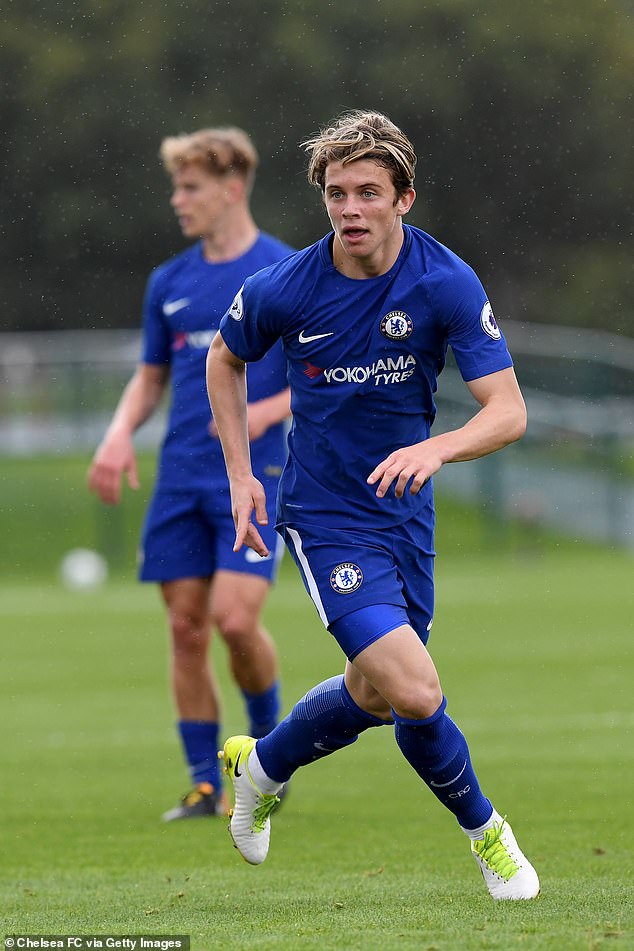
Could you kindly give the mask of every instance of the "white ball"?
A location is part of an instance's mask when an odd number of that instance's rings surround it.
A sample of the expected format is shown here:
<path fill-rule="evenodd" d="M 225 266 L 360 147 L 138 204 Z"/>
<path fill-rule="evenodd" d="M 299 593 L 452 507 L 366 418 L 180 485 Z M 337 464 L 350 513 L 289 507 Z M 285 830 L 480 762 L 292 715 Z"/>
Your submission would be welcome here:
<path fill-rule="evenodd" d="M 63 558 L 60 567 L 60 575 L 65 586 L 72 590 L 89 590 L 97 588 L 107 580 L 108 568 L 106 560 L 96 551 L 82 548 L 70 550 Z"/>

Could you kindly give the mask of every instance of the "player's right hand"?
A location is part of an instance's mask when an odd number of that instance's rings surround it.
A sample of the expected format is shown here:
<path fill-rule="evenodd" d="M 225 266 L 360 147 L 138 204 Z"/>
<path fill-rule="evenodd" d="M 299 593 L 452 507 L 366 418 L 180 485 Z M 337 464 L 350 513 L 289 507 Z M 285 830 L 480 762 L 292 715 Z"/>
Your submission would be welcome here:
<path fill-rule="evenodd" d="M 116 504 L 120 503 L 122 476 L 126 472 L 128 484 L 131 489 L 138 489 L 140 485 L 138 475 L 136 458 L 131 438 L 118 436 L 105 439 L 97 449 L 88 473 L 88 488 L 93 492 L 106 504 Z"/>
<path fill-rule="evenodd" d="M 232 510 L 236 529 L 236 536 L 233 550 L 238 551 L 244 544 L 264 558 L 268 555 L 269 551 L 251 517 L 254 512 L 257 522 L 262 525 L 268 524 L 268 515 L 266 507 L 266 498 L 263 485 L 252 475 L 248 480 L 238 482 L 234 479 L 231 483 Z"/>

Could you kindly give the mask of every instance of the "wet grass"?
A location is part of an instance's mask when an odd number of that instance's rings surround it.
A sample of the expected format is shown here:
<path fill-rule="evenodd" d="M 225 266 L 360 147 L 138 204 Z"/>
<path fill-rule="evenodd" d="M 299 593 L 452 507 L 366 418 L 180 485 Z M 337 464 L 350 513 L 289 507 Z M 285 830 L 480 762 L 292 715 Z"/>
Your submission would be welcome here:
<path fill-rule="evenodd" d="M 463 835 L 398 754 L 390 729 L 369 731 L 354 747 L 301 771 L 274 826 L 270 857 L 260 869 L 245 865 L 231 846 L 222 819 L 162 826 L 158 818 L 188 786 L 174 732 L 167 678 L 165 624 L 155 589 L 115 579 L 94 593 L 68 593 L 51 576 L 6 582 L 0 587 L 2 768 L 0 904 L 4 934 L 191 934 L 192 949 L 273 949 L 465 951 L 508 948 L 565 951 L 633 948 L 631 871 L 634 704 L 631 691 L 632 557 L 616 553 L 518 543 L 496 554 L 475 544 L 478 523 L 447 519 L 446 553 L 438 565 L 438 609 L 430 646 L 442 676 L 450 712 L 467 734 L 482 786 L 512 822 L 518 838 L 540 873 L 543 894 L 533 903 L 494 904 L 488 897 Z M 342 669 L 338 650 L 324 629 L 287 561 L 267 608 L 267 622 L 280 647 L 286 708 L 312 684 Z M 214 647 L 225 703 L 225 732 L 243 730 L 242 708 L 227 675 L 221 644 Z"/>

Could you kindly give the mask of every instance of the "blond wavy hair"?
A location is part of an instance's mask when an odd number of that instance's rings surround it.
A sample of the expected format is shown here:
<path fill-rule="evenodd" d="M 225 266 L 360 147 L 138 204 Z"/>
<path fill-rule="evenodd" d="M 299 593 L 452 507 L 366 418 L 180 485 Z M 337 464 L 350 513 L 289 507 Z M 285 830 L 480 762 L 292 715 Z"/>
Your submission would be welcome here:
<path fill-rule="evenodd" d="M 252 184 L 259 161 L 258 154 L 249 136 L 242 129 L 235 127 L 206 128 L 192 133 L 168 137 L 163 140 L 160 147 L 160 156 L 167 172 L 172 175 L 177 169 L 190 164 L 198 165 L 211 175 L 220 176 L 234 174 L 244 179 L 248 185 Z"/>
<path fill-rule="evenodd" d="M 413 187 L 415 169 L 417 158 L 412 144 L 408 138 L 389 118 L 379 112 L 356 110 L 344 114 L 301 144 L 310 158 L 307 173 L 309 182 L 323 190 L 327 166 L 332 162 L 340 162 L 344 165 L 363 159 L 369 159 L 386 168 L 391 174 L 393 183 L 399 197 Z"/>

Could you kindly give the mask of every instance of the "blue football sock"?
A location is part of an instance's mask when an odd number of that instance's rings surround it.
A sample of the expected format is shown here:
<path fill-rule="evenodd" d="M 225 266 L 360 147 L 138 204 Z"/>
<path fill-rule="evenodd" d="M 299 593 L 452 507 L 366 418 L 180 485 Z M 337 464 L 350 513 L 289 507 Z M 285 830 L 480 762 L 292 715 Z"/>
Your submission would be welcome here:
<path fill-rule="evenodd" d="M 280 708 L 280 691 L 279 682 L 275 681 L 270 688 L 262 693 L 254 694 L 241 690 L 246 704 L 249 721 L 248 735 L 258 739 L 267 735 L 276 725 L 278 721 Z"/>
<path fill-rule="evenodd" d="M 215 722 L 184 720 L 180 720 L 178 725 L 186 760 L 188 764 L 191 778 L 194 785 L 202 783 L 211 783 L 216 790 L 221 787 L 218 759 L 217 760 L 219 724 Z"/>
<path fill-rule="evenodd" d="M 285 783 L 296 769 L 353 743 L 361 732 L 371 727 L 385 725 L 386 721 L 377 718 L 359 708 L 350 695 L 345 685 L 343 676 L 339 675 L 321 683 L 308 692 L 295 706 L 289 715 L 276 726 L 274 730 L 257 743 L 257 754 L 263 769 L 270 778 Z"/>
<path fill-rule="evenodd" d="M 445 712 L 446 702 L 444 697 L 441 705 L 430 718 L 419 720 L 411 720 L 394 715 L 396 740 L 404 756 L 435 795 L 457 818 L 461 826 L 466 829 L 474 829 L 484 824 L 492 814 L 492 804 L 482 793 L 472 765 L 466 740 L 460 730 Z"/>

